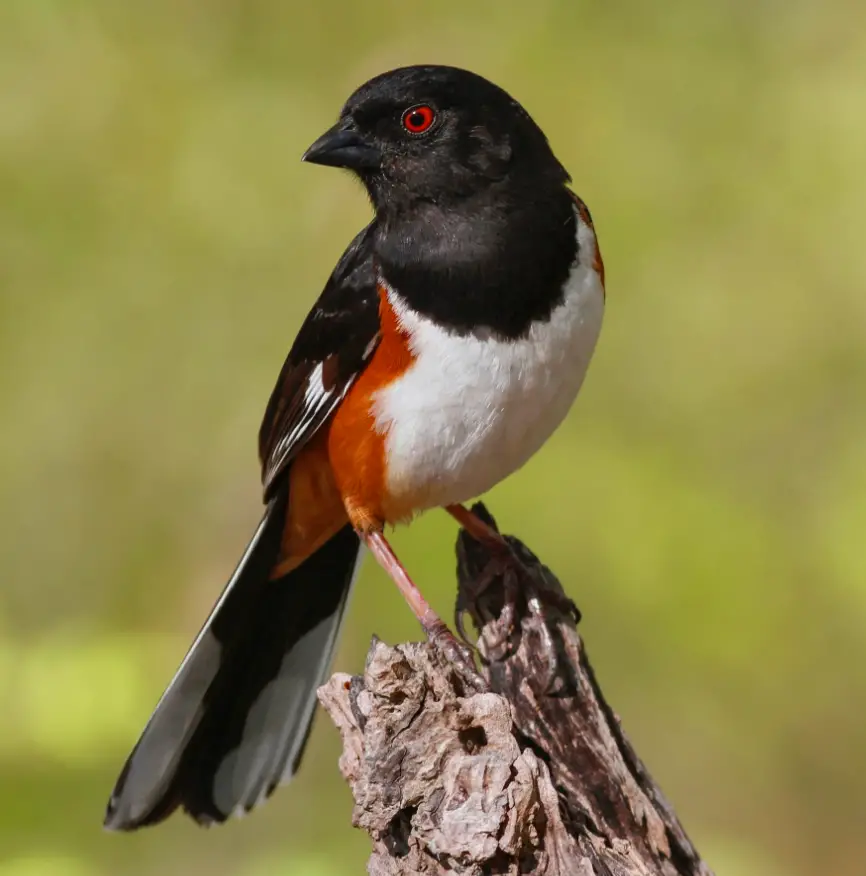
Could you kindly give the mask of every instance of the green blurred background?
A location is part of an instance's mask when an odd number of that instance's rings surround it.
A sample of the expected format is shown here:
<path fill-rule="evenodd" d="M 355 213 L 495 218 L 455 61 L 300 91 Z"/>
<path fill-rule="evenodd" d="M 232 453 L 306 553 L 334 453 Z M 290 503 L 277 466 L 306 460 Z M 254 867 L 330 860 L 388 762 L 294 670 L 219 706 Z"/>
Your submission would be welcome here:
<path fill-rule="evenodd" d="M 337 773 L 337 733 L 320 717 L 299 779 L 249 819 L 205 832 L 183 818 L 129 837 L 102 833 L 103 807 L 117 770 L 243 547 L 260 512 L 255 440 L 260 415 L 293 335 L 345 244 L 369 216 L 362 190 L 346 175 L 300 164 L 301 151 L 332 121 L 347 94 L 369 76 L 399 64 L 434 61 L 469 66 L 511 90 L 543 126 L 594 214 L 608 270 L 608 310 L 600 347 L 574 414 L 539 456 L 488 498 L 504 529 L 519 533 L 559 574 L 586 615 L 583 628 L 599 677 L 631 737 L 719 876 L 863 876 L 866 851 L 866 294 L 866 173 L 866 38 L 859 4 L 842 0 L 618 2 L 293 2 L 286 0 L 4 0 L 0 6 L 0 412 L 0 876 L 209 873 L 242 876 L 339 876 L 362 873 L 368 841 L 349 827 L 350 798 Z M 354 600 L 336 668 L 359 671 L 372 632 L 392 642 L 418 637 L 417 627 L 389 582 L 369 563 Z M 438 609 L 451 616 L 454 524 L 436 512 L 396 535 L 397 546 Z"/>

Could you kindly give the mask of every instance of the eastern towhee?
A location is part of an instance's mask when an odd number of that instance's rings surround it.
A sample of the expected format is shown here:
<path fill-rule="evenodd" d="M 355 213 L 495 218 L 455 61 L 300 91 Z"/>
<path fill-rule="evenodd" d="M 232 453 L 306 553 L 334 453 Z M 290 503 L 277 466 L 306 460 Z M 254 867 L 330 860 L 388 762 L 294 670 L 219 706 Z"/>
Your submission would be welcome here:
<path fill-rule="evenodd" d="M 307 150 L 305 161 L 351 169 L 366 186 L 376 217 L 349 245 L 296 337 L 266 409 L 259 439 L 266 511 L 245 553 L 126 762 L 108 805 L 105 826 L 123 831 L 157 823 L 180 806 L 199 823 L 220 822 L 255 806 L 295 773 L 307 738 L 319 687 L 328 668 L 365 544 L 393 579 L 430 637 L 447 645 L 455 642 L 408 576 L 383 535 L 385 525 L 404 522 L 425 509 L 444 508 L 475 536 L 495 542 L 501 538 L 460 504 L 490 489 L 525 463 L 561 423 L 580 388 L 599 335 L 604 307 L 604 271 L 590 216 L 537 124 L 508 93 L 473 73 L 449 67 L 415 66 L 388 72 L 367 82 L 348 99 L 336 124 Z"/>

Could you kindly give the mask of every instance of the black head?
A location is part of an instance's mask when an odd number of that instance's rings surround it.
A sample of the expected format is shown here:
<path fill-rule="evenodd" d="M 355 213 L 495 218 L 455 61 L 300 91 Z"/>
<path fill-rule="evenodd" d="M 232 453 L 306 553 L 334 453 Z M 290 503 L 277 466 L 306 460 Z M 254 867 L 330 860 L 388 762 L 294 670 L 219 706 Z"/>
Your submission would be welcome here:
<path fill-rule="evenodd" d="M 560 187 L 569 181 L 567 173 L 552 152 L 544 134 L 520 104 L 499 87 L 472 72 L 445 66 L 412 66 L 384 73 L 365 83 L 346 101 L 337 124 L 317 140 L 303 156 L 306 161 L 352 169 L 362 179 L 377 207 L 425 201 L 444 205 L 477 193 L 506 178 L 518 185 L 522 178 L 528 186 L 546 183 Z"/>
<path fill-rule="evenodd" d="M 414 66 L 391 71 L 368 81 L 348 99 L 335 126 L 315 142 L 304 156 L 306 161 L 352 169 L 365 184 L 378 214 L 371 228 L 373 255 L 378 273 L 417 311 L 458 332 L 492 331 L 501 336 L 518 337 L 534 320 L 546 317 L 560 299 L 577 250 L 574 202 L 567 188 L 568 175 L 554 155 L 543 133 L 525 110 L 501 88 L 469 71 L 443 66 Z"/>

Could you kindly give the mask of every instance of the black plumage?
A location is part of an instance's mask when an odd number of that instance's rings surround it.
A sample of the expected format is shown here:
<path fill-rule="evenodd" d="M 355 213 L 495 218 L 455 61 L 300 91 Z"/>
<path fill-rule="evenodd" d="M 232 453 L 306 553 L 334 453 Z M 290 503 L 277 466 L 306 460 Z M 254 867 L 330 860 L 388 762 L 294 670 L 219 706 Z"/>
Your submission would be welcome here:
<path fill-rule="evenodd" d="M 392 71 L 366 83 L 347 101 L 336 124 L 307 151 L 306 160 L 352 169 L 366 187 L 376 215 L 350 244 L 296 337 L 266 408 L 258 440 L 266 512 L 242 560 L 126 762 L 107 807 L 106 826 L 124 831 L 159 822 L 180 806 L 200 823 L 218 822 L 257 804 L 294 773 L 310 729 L 317 687 L 327 671 L 359 559 L 359 537 L 347 526 L 287 575 L 274 579 L 290 500 L 288 475 L 299 450 L 325 426 L 377 348 L 381 290 L 394 289 L 413 310 L 454 333 L 517 339 L 554 311 L 577 255 L 575 200 L 567 188 L 569 178 L 538 126 L 512 97 L 480 76 L 451 67 L 421 66 Z"/>

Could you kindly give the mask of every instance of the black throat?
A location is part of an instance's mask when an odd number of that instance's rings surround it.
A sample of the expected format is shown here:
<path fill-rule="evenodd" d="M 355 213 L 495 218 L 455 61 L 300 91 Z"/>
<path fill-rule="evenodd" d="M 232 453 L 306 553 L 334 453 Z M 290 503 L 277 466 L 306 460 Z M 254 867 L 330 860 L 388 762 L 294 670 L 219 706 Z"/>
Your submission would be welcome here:
<path fill-rule="evenodd" d="M 503 183 L 487 188 L 483 193 L 444 205 L 420 201 L 397 208 L 393 205 L 378 211 L 374 247 L 379 268 L 386 282 L 406 300 L 410 307 L 458 334 L 487 333 L 512 340 L 524 336 L 533 322 L 546 319 L 563 298 L 564 286 L 577 255 L 576 221 L 573 198 L 564 185 L 519 187 Z"/>

